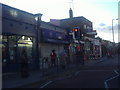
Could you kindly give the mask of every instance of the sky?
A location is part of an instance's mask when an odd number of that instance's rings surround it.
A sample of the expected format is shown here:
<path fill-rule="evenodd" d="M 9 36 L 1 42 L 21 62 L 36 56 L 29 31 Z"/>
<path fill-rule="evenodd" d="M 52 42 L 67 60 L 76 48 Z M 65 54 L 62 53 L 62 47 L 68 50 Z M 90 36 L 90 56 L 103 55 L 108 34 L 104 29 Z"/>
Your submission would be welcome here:
<path fill-rule="evenodd" d="M 39 13 L 43 14 L 42 19 L 42 21 L 49 22 L 51 18 L 52 19 L 62 19 L 69 18 L 69 12 L 70 6 L 73 10 L 73 15 L 74 17 L 83 16 L 87 19 L 93 22 L 93 29 L 97 31 L 98 35 L 97 36 L 101 37 L 101 38 L 106 40 L 113 41 L 112 32 L 112 19 L 117 19 L 118 17 L 118 3 L 120 0 L 0 0 L 0 3 L 2 3 L 19 9 L 25 11 L 29 12 L 34 14 Z M 115 42 L 118 42 L 118 20 L 113 20 L 114 32 L 115 32 L 114 37 L 115 35 Z M 69 3 L 72 2 L 74 3 Z"/>

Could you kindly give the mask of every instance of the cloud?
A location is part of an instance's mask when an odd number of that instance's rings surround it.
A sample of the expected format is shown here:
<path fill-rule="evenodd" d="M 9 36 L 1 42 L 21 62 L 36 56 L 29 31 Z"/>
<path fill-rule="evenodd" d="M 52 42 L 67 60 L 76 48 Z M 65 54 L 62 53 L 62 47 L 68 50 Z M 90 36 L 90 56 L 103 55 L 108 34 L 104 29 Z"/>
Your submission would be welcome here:
<path fill-rule="evenodd" d="M 105 26 L 107 24 L 101 23 L 100 22 L 99 26 Z"/>
<path fill-rule="evenodd" d="M 99 36 L 104 39 L 107 40 L 108 40 L 112 41 L 113 39 L 113 38 L 112 34 L 113 36 L 112 31 L 112 25 L 107 24 L 103 23 L 98 24 L 95 28 L 94 26 L 94 29 L 97 30 L 98 36 Z M 114 36 L 115 42 L 119 42 L 118 41 L 120 37 L 118 33 L 119 32 L 120 34 L 120 31 L 118 31 L 118 24 L 114 24 L 113 29 L 114 27 Z M 119 36 L 119 37 L 118 38 L 118 36 Z"/>
<path fill-rule="evenodd" d="M 98 30 L 102 32 L 107 32 L 105 33 L 110 32 L 111 32 L 112 28 L 112 24 L 111 26 L 104 23 L 100 23 L 97 27 L 94 28 L 97 30 Z M 115 24 L 113 27 L 113 28 L 115 32 L 118 31 L 118 24 Z"/>

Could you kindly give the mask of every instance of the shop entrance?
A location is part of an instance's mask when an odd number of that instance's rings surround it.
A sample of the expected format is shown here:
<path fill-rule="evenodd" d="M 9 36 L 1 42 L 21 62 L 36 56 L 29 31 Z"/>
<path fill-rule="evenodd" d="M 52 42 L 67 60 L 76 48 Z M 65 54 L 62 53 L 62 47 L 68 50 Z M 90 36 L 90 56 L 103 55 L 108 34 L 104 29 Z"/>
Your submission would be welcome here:
<path fill-rule="evenodd" d="M 33 68 L 32 67 L 33 61 L 33 55 L 32 54 L 33 50 L 33 46 L 32 37 L 22 36 L 21 37 L 18 41 L 18 47 L 19 57 L 18 55 L 19 59 L 20 64 L 21 63 L 22 49 L 23 51 L 24 47 L 27 53 L 28 59 L 29 69 Z M 22 65 L 20 65 L 20 66 L 21 66 Z"/>
<path fill-rule="evenodd" d="M 33 56 L 32 58 L 33 54 L 32 56 L 33 46 L 32 37 L 23 36 L 17 35 L 0 35 L 1 39 L 0 40 L 0 45 L 2 48 L 2 72 L 5 73 L 18 72 L 20 71 L 21 63 L 21 53 L 23 48 L 27 48 L 26 49 L 28 56 L 28 61 L 29 59 L 28 63 L 31 64 L 33 61 Z"/>

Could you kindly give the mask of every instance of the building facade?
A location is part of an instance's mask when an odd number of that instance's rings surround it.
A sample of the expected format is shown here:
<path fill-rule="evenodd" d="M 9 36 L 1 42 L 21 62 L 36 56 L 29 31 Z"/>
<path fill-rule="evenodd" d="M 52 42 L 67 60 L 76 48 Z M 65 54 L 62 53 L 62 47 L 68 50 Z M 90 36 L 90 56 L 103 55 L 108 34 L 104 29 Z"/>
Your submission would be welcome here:
<path fill-rule="evenodd" d="M 82 17 L 71 17 L 66 19 L 58 20 L 59 21 L 52 19 L 51 18 L 51 23 L 54 24 L 56 24 L 55 22 L 57 22 L 57 25 L 58 25 L 66 29 L 68 33 L 69 41 L 69 46 L 67 47 L 71 48 L 69 50 L 70 52 L 69 53 L 71 57 L 71 60 L 73 60 L 72 56 L 74 56 L 75 52 L 75 47 L 79 47 L 79 49 L 83 51 L 84 49 L 84 54 L 86 57 L 86 59 L 88 59 L 91 57 L 89 56 L 94 54 L 94 56 L 97 52 L 98 55 L 96 56 L 100 56 L 100 45 L 99 40 L 95 39 L 95 35 L 97 35 L 96 30 L 93 30 L 92 22 L 85 18 L 86 17 L 80 16 Z M 75 38 L 74 29 L 75 28 L 77 27 L 79 30 L 79 38 L 77 39 Z"/>
<path fill-rule="evenodd" d="M 37 33 L 35 28 L 36 24 L 35 17 L 34 15 L 17 9 L 15 8 L 10 7 L 2 4 L 2 33 L 1 38 L 2 44 L 1 42 L 2 50 L 2 61 L 3 73 L 6 72 L 10 72 L 19 71 L 20 69 L 21 58 L 22 48 L 24 47 L 26 48 L 29 60 L 29 65 L 31 69 L 33 69 L 38 68 L 38 64 L 32 62 L 38 62 L 38 59 L 36 57 L 36 33 Z"/>
<path fill-rule="evenodd" d="M 41 25 L 41 41 L 40 45 L 42 46 L 40 46 L 41 52 L 41 57 L 45 57 L 48 58 L 49 62 L 50 60 L 50 54 L 53 49 L 55 49 L 57 56 L 58 58 L 59 56 L 59 55 L 63 50 L 64 52 L 65 47 L 67 46 L 68 42 L 66 39 L 66 37 L 67 33 L 65 29 L 62 28 L 55 25 L 53 25 L 49 23 L 43 22 L 42 20 Z"/>
<path fill-rule="evenodd" d="M 42 14 L 32 14 L 15 8 L 2 4 L 2 19 L 0 22 L 2 22 L 2 32 L 0 35 L 0 45 L 2 48 L 2 69 L 3 73 L 12 72 L 19 72 L 21 67 L 21 59 L 22 49 L 25 48 L 27 52 L 28 58 L 29 69 L 32 70 L 38 70 L 40 67 L 41 58 L 45 57 L 49 57 L 50 53 L 52 49 L 55 49 L 57 53 L 58 54 L 60 50 L 62 50 L 67 43 L 68 43 L 65 38 L 66 34 L 66 33 L 65 29 L 59 27 L 45 22 L 41 21 L 41 18 Z"/>

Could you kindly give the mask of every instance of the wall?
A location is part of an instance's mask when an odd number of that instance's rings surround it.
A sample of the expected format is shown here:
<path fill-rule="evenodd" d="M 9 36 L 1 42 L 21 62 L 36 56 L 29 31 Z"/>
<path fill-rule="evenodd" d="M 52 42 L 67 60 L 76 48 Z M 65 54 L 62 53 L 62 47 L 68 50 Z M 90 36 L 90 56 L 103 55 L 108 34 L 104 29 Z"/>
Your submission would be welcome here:
<path fill-rule="evenodd" d="M 60 27 L 53 25 L 49 23 L 43 22 L 42 20 L 41 24 L 41 28 L 44 28 L 55 31 L 60 32 L 66 33 L 66 30 Z"/>
<path fill-rule="evenodd" d="M 2 4 L 0 2 L 0 35 L 2 32 Z"/>
<path fill-rule="evenodd" d="M 118 3 L 118 42 L 120 42 L 120 0 Z"/>
<path fill-rule="evenodd" d="M 41 56 L 44 57 L 50 57 L 50 54 L 53 49 L 55 49 L 57 54 L 58 56 L 59 54 L 63 49 L 63 46 L 65 46 L 61 44 L 57 44 L 47 43 L 41 43 Z"/>
<path fill-rule="evenodd" d="M 2 21 L 3 33 L 16 34 L 26 35 L 31 36 L 35 36 L 36 32 L 35 27 L 36 29 L 35 25 L 36 23 L 34 14 L 31 14 L 29 13 L 15 8 L 2 4 Z"/>
<path fill-rule="evenodd" d="M 35 27 L 34 25 L 24 23 L 17 21 L 9 19 L 3 18 L 2 22 L 4 23 L 2 23 L 3 29 L 3 33 L 15 34 L 26 35 L 31 36 L 35 36 L 36 32 Z"/>
<path fill-rule="evenodd" d="M 35 24 L 36 23 L 35 18 L 35 16 L 33 14 L 20 10 L 6 5 L 2 4 L 2 10 L 3 8 L 2 14 L 4 18 L 8 18 L 14 20 L 27 23 L 31 24 Z"/>
<path fill-rule="evenodd" d="M 2 90 L 2 49 L 0 45 L 0 89 Z M 0 35 L 2 32 L 2 6 L 0 2 Z M 1 40 L 1 36 L 0 38 Z"/>
<path fill-rule="evenodd" d="M 66 28 L 71 29 L 74 27 L 79 26 L 77 27 L 81 28 L 82 32 L 84 32 L 84 25 L 86 25 L 86 27 L 92 27 L 93 29 L 92 24 L 92 22 L 83 17 L 73 17 L 75 18 L 62 19 L 60 24 L 62 27 L 68 29 Z"/>

